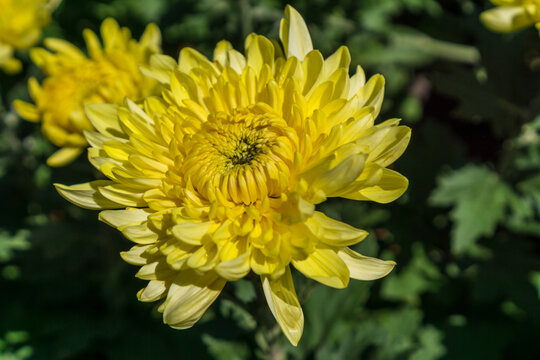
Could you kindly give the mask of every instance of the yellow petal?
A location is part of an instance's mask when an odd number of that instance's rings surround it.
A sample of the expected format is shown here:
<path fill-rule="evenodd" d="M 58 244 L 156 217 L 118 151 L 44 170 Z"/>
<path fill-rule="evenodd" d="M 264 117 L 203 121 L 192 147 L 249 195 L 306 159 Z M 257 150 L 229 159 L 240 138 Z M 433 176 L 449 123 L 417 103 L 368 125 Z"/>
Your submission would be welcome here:
<path fill-rule="evenodd" d="M 138 244 L 145 245 L 152 244 L 159 240 L 159 235 L 155 232 L 148 228 L 148 224 L 149 223 L 145 222 L 138 225 L 133 225 L 123 226 L 118 228 L 123 234 L 126 238 Z"/>
<path fill-rule="evenodd" d="M 188 244 L 195 245 L 202 245 L 202 239 L 209 231 L 215 224 L 212 222 L 184 222 L 186 223 L 179 224 L 172 227 L 172 234 L 178 239 Z"/>
<path fill-rule="evenodd" d="M 348 71 L 351 60 L 351 56 L 349 51 L 346 46 L 341 46 L 336 52 L 326 59 L 324 63 L 324 67 L 325 79 L 327 79 L 336 71 L 341 68 L 346 69 L 348 75 Z"/>
<path fill-rule="evenodd" d="M 140 291 L 137 295 L 138 299 L 143 302 L 151 302 L 156 301 L 160 299 L 165 296 L 167 289 L 166 282 L 161 280 L 151 280 L 145 288 Z"/>
<path fill-rule="evenodd" d="M 348 98 L 349 98 L 357 94 L 360 89 L 365 85 L 365 80 L 366 80 L 364 71 L 360 65 L 358 65 L 356 69 L 356 74 L 351 77 L 350 81 L 350 85 Z"/>
<path fill-rule="evenodd" d="M 303 273 L 304 275 L 331 287 L 338 288 L 344 288 L 348 285 L 349 279 L 349 270 L 341 258 L 337 255 L 336 251 L 330 248 L 321 248 L 317 248 L 304 259 L 294 260 L 292 262 L 296 269 Z"/>
<path fill-rule="evenodd" d="M 159 27 L 155 23 L 151 23 L 146 26 L 146 28 L 141 37 L 139 42 L 140 46 L 149 50 L 153 52 L 161 52 L 161 33 Z"/>
<path fill-rule="evenodd" d="M 223 68 L 228 67 L 232 68 L 236 73 L 241 74 L 245 68 L 246 62 L 244 55 L 237 51 L 233 49 L 231 44 L 227 41 L 223 40 L 218 43 L 215 49 L 213 59 L 223 67 Z"/>
<path fill-rule="evenodd" d="M 246 251 L 235 258 L 225 261 L 220 262 L 216 267 L 215 270 L 218 274 L 229 281 L 234 281 L 240 279 L 244 277 L 248 274 L 251 269 L 250 264 L 250 259 L 251 251 Z"/>
<path fill-rule="evenodd" d="M 67 186 L 60 184 L 54 184 L 59 194 L 67 200 L 81 207 L 94 210 L 113 209 L 123 208 L 124 206 L 108 199 L 99 193 L 98 188 L 112 184 L 113 182 L 105 180 L 97 180 L 91 182 Z"/>
<path fill-rule="evenodd" d="M 274 47 L 271 41 L 264 37 L 256 34 L 250 34 L 246 40 L 246 51 L 247 65 L 251 67 L 256 73 L 260 73 L 261 69 L 265 64 L 272 68 L 273 68 L 274 58 Z"/>
<path fill-rule="evenodd" d="M 208 308 L 216 299 L 225 285 L 226 281 L 214 273 L 206 273 L 202 276 L 193 271 L 183 271 L 171 286 L 168 295 L 163 315 L 164 322 L 174 328 L 183 329 L 192 327 L 200 318 Z"/>
<path fill-rule="evenodd" d="M 309 52 L 313 50 L 313 47 L 310 35 L 307 27 L 302 17 L 294 8 L 289 5 L 287 5 L 285 9 L 285 18 L 281 19 L 280 30 L 280 37 L 287 57 L 297 57 L 301 62 Z"/>
<path fill-rule="evenodd" d="M 123 207 L 144 207 L 148 205 L 143 198 L 143 192 L 139 188 L 134 186 L 130 184 L 120 184 L 114 183 L 106 186 L 102 186 L 98 188 L 99 191 L 103 196 L 116 203 L 125 205 Z"/>
<path fill-rule="evenodd" d="M 45 67 L 49 64 L 51 64 L 55 63 L 56 55 L 55 55 L 48 51 L 42 48 L 34 48 L 30 49 L 30 56 L 33 62 L 39 67 L 46 72 L 48 72 L 47 68 Z"/>
<path fill-rule="evenodd" d="M 356 153 L 348 156 L 334 165 L 336 157 L 339 158 L 339 155 L 334 155 L 327 160 L 323 161 L 318 165 L 302 175 L 310 183 L 310 189 L 314 194 L 318 191 L 323 192 L 326 197 L 336 196 L 340 192 L 360 175 L 364 167 L 366 155 L 362 153 Z M 318 203 L 326 199 L 311 199 L 315 202 Z"/>
<path fill-rule="evenodd" d="M 88 52 L 90 57 L 94 59 L 97 59 L 103 56 L 103 50 L 100 42 L 97 36 L 94 32 L 89 29 L 84 29 L 83 32 L 83 36 L 85 40 Z"/>
<path fill-rule="evenodd" d="M 51 155 L 47 160 L 47 165 L 54 167 L 59 167 L 64 166 L 72 162 L 82 153 L 84 149 L 80 147 L 63 147 Z"/>
<path fill-rule="evenodd" d="M 244 55 L 237 51 L 233 49 L 231 44 L 227 41 L 223 40 L 218 43 L 214 52 L 214 60 L 218 63 L 223 67 L 229 67 L 233 69 L 236 73 L 241 74 L 245 68 L 246 62 Z"/>
<path fill-rule="evenodd" d="M 397 121 L 393 119 L 391 119 L 376 126 L 376 131 L 367 136 L 358 139 L 355 143 L 358 145 L 363 145 L 369 147 L 369 156 L 367 161 L 375 163 L 381 167 L 385 167 L 391 164 L 401 156 L 405 150 L 410 140 L 411 134 L 411 129 L 405 126 L 395 126 Z"/>
<path fill-rule="evenodd" d="M 109 137 L 125 137 L 124 131 L 120 125 L 118 118 L 118 106 L 113 104 L 90 104 L 85 106 L 85 113 L 98 132 Z"/>
<path fill-rule="evenodd" d="M 367 257 L 355 252 L 348 248 L 343 248 L 338 251 L 338 255 L 345 263 L 349 269 L 351 278 L 359 280 L 375 280 L 385 276 L 390 273 L 396 264 L 394 261 L 386 261 L 375 258 Z"/>
<path fill-rule="evenodd" d="M 144 253 L 155 245 L 135 245 L 128 251 L 121 252 L 120 254 L 123 260 L 132 265 L 136 265 L 140 266 L 144 265 L 148 263 L 148 255 Z"/>
<path fill-rule="evenodd" d="M 185 47 L 180 52 L 178 63 L 178 69 L 184 73 L 189 75 L 193 68 L 201 68 L 205 70 L 211 72 L 216 71 L 215 66 L 203 55 L 194 49 L 193 48 Z"/>
<path fill-rule="evenodd" d="M 385 168 L 382 169 L 382 176 L 376 185 L 363 188 L 358 191 L 340 194 L 341 197 L 357 200 L 365 200 L 374 201 L 380 203 L 388 203 L 397 199 L 407 190 L 408 184 L 408 180 L 402 175 L 392 170 Z"/>
<path fill-rule="evenodd" d="M 342 247 L 355 244 L 363 240 L 368 235 L 367 231 L 355 228 L 347 224 L 330 218 L 321 212 L 315 211 L 313 216 L 306 220 L 305 224 L 314 236 L 320 241 L 331 246 Z"/>
<path fill-rule="evenodd" d="M 165 55 L 159 54 L 155 54 L 150 57 L 150 66 L 141 66 L 140 69 L 143 74 L 160 82 L 164 84 L 170 84 L 171 73 L 177 66 L 176 61 L 172 57 Z"/>
<path fill-rule="evenodd" d="M 317 50 L 315 50 L 308 53 L 302 63 L 303 70 L 306 75 L 305 80 L 303 91 L 303 94 L 307 96 L 313 88 L 314 88 L 319 84 L 323 67 L 324 61 L 322 54 Z"/>
<path fill-rule="evenodd" d="M 15 58 L 10 58 L 0 63 L 0 69 L 1 67 L 4 71 L 4 72 L 10 75 L 13 75 L 19 73 L 22 69 L 22 62 L 19 60 Z"/>
<path fill-rule="evenodd" d="M 378 115 L 381 107 L 384 96 L 385 80 L 383 76 L 378 74 L 371 77 L 367 83 L 358 91 L 357 96 L 360 101 L 360 106 L 370 106 L 374 108 L 374 118 Z"/>
<path fill-rule="evenodd" d="M 287 266 L 284 275 L 277 279 L 273 280 L 266 276 L 262 277 L 263 290 L 269 307 L 271 311 L 283 332 L 292 345 L 297 346 L 303 332 L 304 320 L 303 313 L 296 294 L 289 266 Z"/>
<path fill-rule="evenodd" d="M 527 12 L 524 6 L 516 6 L 514 7 L 497 7 L 483 12 L 480 16 L 480 20 L 486 27 L 495 32 L 509 32 L 518 30 L 532 25 L 535 21 Z"/>
<path fill-rule="evenodd" d="M 16 111 L 20 116 L 26 120 L 33 122 L 39 122 L 41 118 L 40 112 L 36 106 L 32 104 L 19 100 L 14 100 L 13 105 Z"/>
<path fill-rule="evenodd" d="M 44 40 L 45 46 L 50 49 L 64 55 L 68 56 L 73 61 L 77 61 L 84 60 L 86 57 L 83 52 L 76 47 L 70 43 L 64 40 L 55 38 L 48 38 Z"/>
<path fill-rule="evenodd" d="M 111 226 L 116 228 L 129 225 L 139 224 L 147 220 L 148 216 L 154 213 L 154 211 L 150 209 L 146 208 L 147 209 L 137 209 L 115 210 L 106 210 L 99 213 L 99 220 Z"/>
<path fill-rule="evenodd" d="M 121 34 L 121 30 L 119 24 L 112 18 L 106 18 L 102 23 L 100 29 L 101 36 L 103 40 L 105 50 L 114 49 L 115 46 L 121 46 L 121 40 L 122 42 Z"/>

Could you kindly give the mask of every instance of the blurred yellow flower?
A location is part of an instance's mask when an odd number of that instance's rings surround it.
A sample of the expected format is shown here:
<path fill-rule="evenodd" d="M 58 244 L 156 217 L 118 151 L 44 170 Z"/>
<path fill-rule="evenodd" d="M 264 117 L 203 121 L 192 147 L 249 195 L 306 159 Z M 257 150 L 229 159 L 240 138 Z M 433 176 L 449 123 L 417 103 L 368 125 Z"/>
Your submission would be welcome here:
<path fill-rule="evenodd" d="M 25 120 L 41 122 L 44 135 L 53 143 L 61 148 L 50 157 L 47 162 L 50 166 L 63 166 L 74 160 L 87 146 L 87 142 L 83 135 L 83 130 L 94 130 L 84 111 L 85 104 L 100 103 L 121 104 L 125 97 L 138 101 L 146 96 L 159 93 L 158 82 L 141 74 L 139 66 L 148 64 L 151 55 L 161 52 L 161 37 L 158 27 L 153 24 L 148 25 L 139 42 L 133 39 L 128 28 L 120 28 L 115 20 L 108 18 L 101 25 L 102 46 L 95 33 L 88 29 L 83 32 L 88 51 L 88 57 L 76 47 L 64 40 L 51 38 L 45 39 L 45 46 L 53 52 L 40 48 L 31 49 L 31 56 L 36 65 L 40 67 L 46 76 L 41 86 L 35 78 L 29 79 L 28 88 L 35 105 L 18 100 L 14 102 L 15 109 Z"/>
<path fill-rule="evenodd" d="M 42 28 L 50 22 L 50 11 L 53 6 L 48 0 L 0 0 L 0 69 L 9 74 L 18 73 L 22 67 L 21 61 L 13 57 L 14 50 L 22 50 L 34 45 L 38 42 L 41 36 Z"/>
<path fill-rule="evenodd" d="M 97 131 L 85 133 L 90 144 L 89 159 L 108 179 L 70 186 L 55 184 L 62 197 L 84 208 L 101 210 L 100 219 L 119 230 L 137 245 L 121 255 L 129 263 L 142 266 L 136 276 L 150 282 L 137 294 L 141 301 L 163 300 L 159 308 L 166 323 L 175 328 L 188 328 L 195 324 L 220 293 L 226 282 L 240 279 L 251 271 L 260 276 L 268 305 L 287 338 L 296 346 L 303 331 L 303 313 L 296 295 L 290 268 L 291 264 L 304 275 L 331 287 L 345 288 L 350 279 L 371 280 L 386 276 L 396 263 L 363 256 L 348 248 L 366 238 L 367 232 L 332 219 L 314 208 L 331 196 L 387 203 L 399 197 L 407 189 L 407 178 L 387 168 L 404 152 L 410 138 L 410 130 L 394 119 L 373 125 L 383 100 L 384 78 L 377 74 L 366 83 L 363 69 L 357 67 L 355 76 L 349 77 L 350 53 L 344 46 L 325 60 L 319 51 L 313 49 L 307 26 L 298 12 L 288 5 L 280 30 L 284 54 L 278 43 L 256 34 L 249 35 L 245 41 L 246 55 L 236 52 L 226 40 L 217 44 L 212 62 L 192 48 L 182 49 L 178 62 L 164 55 L 154 55 L 144 72 L 162 82 L 166 88 L 161 97 L 148 97 L 141 107 L 128 99 L 123 107 L 106 104 L 87 105 L 87 114 Z"/>
<path fill-rule="evenodd" d="M 540 30 L 540 25 L 537 24 L 540 22 L 540 0 L 492 0 L 490 1 L 498 7 L 484 11 L 481 15 L 480 18 L 483 24 L 491 30 L 498 32 L 509 32 L 518 30 L 535 24 Z"/>

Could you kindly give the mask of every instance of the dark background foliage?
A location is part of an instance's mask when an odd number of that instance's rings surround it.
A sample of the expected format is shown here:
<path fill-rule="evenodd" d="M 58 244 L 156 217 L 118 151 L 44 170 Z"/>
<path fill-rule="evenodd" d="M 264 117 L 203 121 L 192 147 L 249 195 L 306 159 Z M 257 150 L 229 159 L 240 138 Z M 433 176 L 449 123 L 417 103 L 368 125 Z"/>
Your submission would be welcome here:
<path fill-rule="evenodd" d="M 315 46 L 328 56 L 342 44 L 349 46 L 354 65 L 361 64 L 369 75 L 382 72 L 388 82 L 382 118 L 399 117 L 414 130 L 410 148 L 394 167 L 410 179 L 410 188 L 402 198 L 389 206 L 333 199 L 320 206 L 330 216 L 369 230 L 372 235 L 357 247 L 365 254 L 396 260 L 398 265 L 390 277 L 374 282 L 352 281 L 348 289 L 336 290 L 296 277 L 306 319 L 305 331 L 298 348 L 292 348 L 272 326 L 257 281 L 243 280 L 226 286 L 225 292 L 193 329 L 176 331 L 163 324 L 154 304 L 138 303 L 134 294 L 145 282 L 134 278 L 136 268 L 124 263 L 117 254 L 131 245 L 120 233 L 98 222 L 96 212 L 79 209 L 60 198 L 51 186 L 53 182 L 72 184 L 100 176 L 82 159 L 68 167 L 51 170 L 44 162 L 53 149 L 41 135 L 38 126 L 20 120 L 12 110 L 11 101 L 17 98 L 27 99 L 26 80 L 30 75 L 41 76 L 24 51 L 18 54 L 25 62 L 25 72 L 16 76 L 0 75 L 0 198 L 0 359 L 207 359 L 289 358 L 294 359 L 528 359 L 540 358 L 537 341 L 540 330 L 540 96 L 540 39 L 535 29 L 505 35 L 489 33 L 479 22 L 478 13 L 492 5 L 482 0 L 437 1 L 433 0 L 304 0 L 292 2 L 309 24 Z M 150 20 L 162 28 L 164 52 L 175 57 L 183 46 L 193 46 L 210 57 L 215 43 L 225 37 L 242 51 L 244 36 L 253 31 L 276 39 L 285 1 L 276 0 L 152 0 L 64 0 L 53 16 L 53 21 L 45 30 L 45 36 L 62 37 L 82 47 L 82 28 L 97 30 L 104 17 L 112 16 L 138 36 Z"/>

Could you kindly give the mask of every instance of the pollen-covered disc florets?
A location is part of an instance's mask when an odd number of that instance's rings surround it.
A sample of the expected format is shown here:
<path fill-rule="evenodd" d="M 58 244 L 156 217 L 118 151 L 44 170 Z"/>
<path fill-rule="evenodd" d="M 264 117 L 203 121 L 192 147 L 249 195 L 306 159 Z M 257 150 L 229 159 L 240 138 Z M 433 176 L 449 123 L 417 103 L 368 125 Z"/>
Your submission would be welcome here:
<path fill-rule="evenodd" d="M 295 131 L 288 127 L 286 122 L 276 114 L 266 112 L 262 109 L 235 109 L 232 114 L 220 113 L 209 115 L 208 120 L 202 126 L 200 131 L 190 136 L 184 143 L 186 155 L 182 165 L 182 171 L 186 180 L 191 182 L 195 190 L 206 198 L 213 197 L 218 198 L 215 193 L 210 196 L 209 192 L 220 192 L 219 198 L 227 202 L 249 205 L 266 197 L 279 197 L 287 186 L 288 178 L 280 179 L 280 171 L 289 176 L 289 169 L 287 165 L 290 161 L 297 141 Z"/>
<path fill-rule="evenodd" d="M 30 94 L 35 104 L 15 100 L 14 105 L 18 113 L 28 121 L 41 122 L 44 135 L 53 143 L 62 148 L 48 159 L 49 166 L 63 166 L 75 159 L 88 144 L 83 134 L 83 130 L 94 130 L 93 126 L 84 113 L 84 106 L 93 103 L 102 103 L 121 104 L 125 97 L 138 101 L 149 95 L 158 94 L 158 87 L 156 81 L 142 75 L 139 66 L 148 64 L 151 55 L 161 52 L 160 47 L 161 40 L 159 30 L 154 24 L 149 25 L 139 41 L 132 39 L 128 28 L 120 28 L 114 19 L 106 19 L 101 26 L 103 45 L 92 31 L 88 29 L 83 32 L 87 45 L 89 57 L 71 44 L 61 39 L 45 39 L 45 45 L 53 52 L 40 48 L 31 49 L 31 56 L 35 64 L 41 68 L 46 76 L 41 86 L 35 78 L 30 78 L 28 86 Z"/>
<path fill-rule="evenodd" d="M 86 112 L 97 131 L 84 133 L 90 145 L 89 160 L 109 179 L 71 186 L 56 185 L 60 194 L 81 207 L 106 210 L 100 213 L 101 220 L 117 228 L 137 245 L 122 255 L 127 262 L 142 266 L 137 276 L 150 282 L 138 295 L 141 301 L 163 300 L 159 308 L 167 324 L 179 328 L 191 327 L 216 298 L 227 281 L 235 281 L 252 272 L 260 276 L 269 307 L 288 339 L 294 344 L 299 341 L 303 327 L 303 314 L 295 292 L 290 269 L 291 265 L 303 274 L 328 286 L 345 288 L 350 279 L 373 280 L 389 274 L 394 262 L 365 257 L 348 248 L 367 237 L 367 232 L 332 219 L 315 210 L 315 206 L 332 196 L 386 203 L 399 197 L 407 188 L 407 179 L 387 168 L 405 151 L 411 132 L 394 119 L 374 125 L 383 97 L 384 79 L 378 74 L 366 82 L 362 69 L 358 67 L 355 75 L 349 76 L 350 54 L 344 46 L 326 60 L 312 45 L 305 22 L 293 8 L 287 6 L 280 33 L 284 49 L 262 36 L 251 34 L 246 41 L 246 57 L 224 42 L 218 43 L 212 62 L 193 49 L 182 49 L 178 63 L 167 56 L 155 55 L 143 72 L 163 83 L 165 89 L 160 97 L 149 97 L 140 105 L 128 100 L 123 108 L 105 104 L 86 106 Z"/>

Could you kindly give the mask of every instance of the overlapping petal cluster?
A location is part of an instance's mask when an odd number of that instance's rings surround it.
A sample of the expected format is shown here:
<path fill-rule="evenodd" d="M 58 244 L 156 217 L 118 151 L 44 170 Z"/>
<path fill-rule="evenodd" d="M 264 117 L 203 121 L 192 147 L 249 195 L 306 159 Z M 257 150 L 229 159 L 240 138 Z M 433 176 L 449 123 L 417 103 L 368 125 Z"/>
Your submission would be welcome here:
<path fill-rule="evenodd" d="M 160 97 L 148 97 L 141 106 L 127 99 L 125 106 L 98 104 L 86 106 L 86 111 L 96 130 L 87 132 L 90 162 L 109 179 L 70 186 L 56 184 L 61 196 L 82 207 L 101 210 L 100 219 L 119 230 L 137 245 L 121 255 L 127 262 L 141 267 L 137 276 L 150 282 L 137 294 L 141 301 L 163 300 L 159 307 L 165 322 L 175 328 L 190 328 L 218 296 L 227 281 L 235 281 L 252 272 L 260 276 L 269 307 L 286 336 L 294 344 L 298 344 L 303 328 L 303 316 L 291 275 L 291 265 L 304 275 L 331 287 L 345 288 L 350 279 L 373 280 L 389 274 L 395 262 L 366 257 L 348 248 L 367 237 L 367 232 L 332 219 L 314 208 L 331 196 L 387 203 L 397 198 L 406 190 L 408 182 L 401 174 L 387 168 L 405 151 L 411 131 L 394 119 L 374 125 L 383 100 L 384 78 L 378 74 L 367 81 L 360 67 L 349 77 L 350 54 L 345 46 L 326 59 L 313 47 L 306 24 L 296 10 L 287 6 L 280 30 L 284 53 L 278 43 L 256 34 L 247 37 L 244 56 L 224 40 L 217 45 L 212 62 L 192 48 L 182 49 L 178 62 L 164 55 L 154 55 L 144 73 L 163 83 L 165 89 Z"/>
<path fill-rule="evenodd" d="M 491 30 L 498 32 L 509 32 L 519 30 L 530 26 L 536 23 L 536 27 L 540 30 L 540 0 L 492 0 L 490 1 L 498 7 L 484 11 L 481 15 L 480 18 L 483 24 Z"/>
<path fill-rule="evenodd" d="M 7 73 L 11 74 L 19 72 L 22 67 L 21 62 L 13 56 L 13 51 L 26 49 L 36 44 L 39 40 L 41 36 L 42 28 L 50 22 L 50 11 L 53 6 L 46 0 L 0 0 L 0 69 Z"/>
<path fill-rule="evenodd" d="M 14 102 L 15 109 L 24 119 L 35 122 L 41 122 L 44 135 L 53 143 L 61 148 L 50 157 L 47 163 L 51 166 L 63 166 L 74 160 L 88 145 L 82 131 L 94 129 L 84 112 L 84 105 L 94 103 L 103 103 L 122 104 L 125 96 L 138 102 L 147 96 L 159 93 L 158 81 L 143 76 L 138 67 L 149 64 L 150 55 L 161 53 L 161 36 L 158 27 L 152 23 L 148 26 L 138 42 L 132 38 L 128 28 L 120 28 L 115 20 L 108 18 L 101 24 L 102 45 L 96 34 L 87 28 L 83 33 L 87 46 L 88 56 L 72 44 L 64 40 L 52 38 L 45 39 L 45 46 L 52 51 L 41 48 L 31 49 L 31 56 L 35 64 L 41 68 L 46 76 L 41 86 L 35 78 L 30 78 L 28 85 L 30 95 L 36 104 L 31 104 L 18 100 Z"/>

